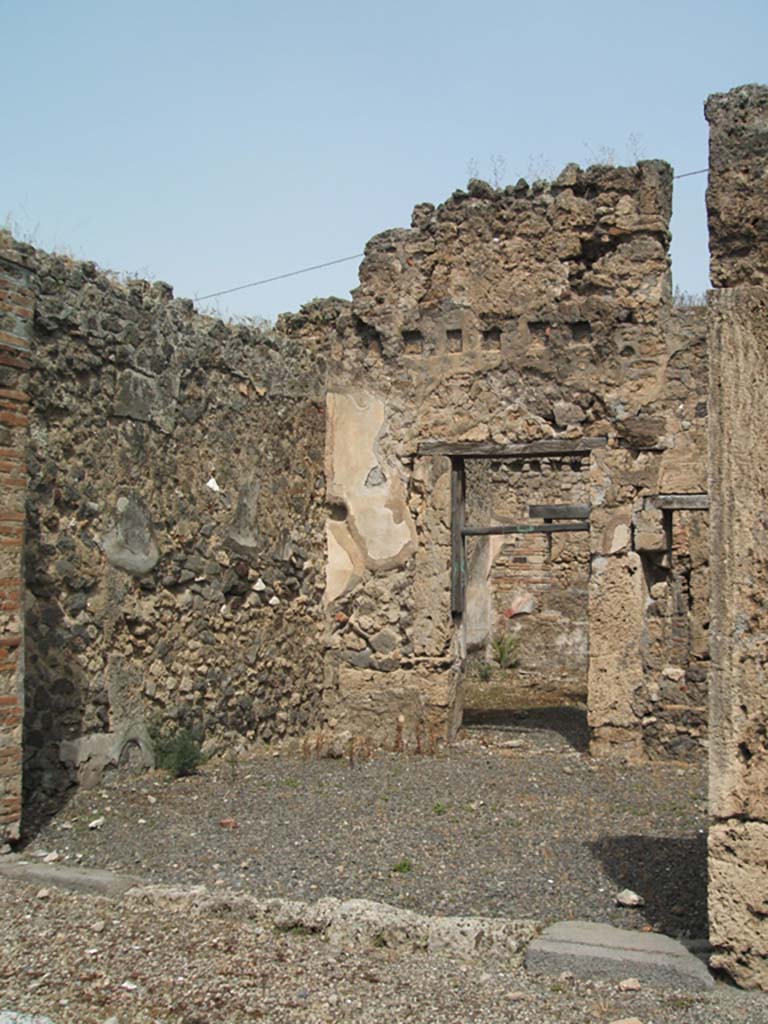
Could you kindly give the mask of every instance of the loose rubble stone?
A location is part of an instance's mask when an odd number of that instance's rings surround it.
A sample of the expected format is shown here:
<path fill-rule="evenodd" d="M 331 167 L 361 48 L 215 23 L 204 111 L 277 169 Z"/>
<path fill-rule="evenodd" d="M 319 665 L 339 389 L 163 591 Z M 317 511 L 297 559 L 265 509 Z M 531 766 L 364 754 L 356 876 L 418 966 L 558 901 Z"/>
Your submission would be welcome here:
<path fill-rule="evenodd" d="M 626 978 L 618 983 L 618 989 L 623 992 L 628 992 L 639 991 L 642 987 L 639 980 L 636 978 Z"/>
<path fill-rule="evenodd" d="M 616 894 L 615 899 L 617 905 L 628 907 L 640 907 L 645 905 L 645 901 L 640 895 L 630 889 L 625 889 Z"/>
<path fill-rule="evenodd" d="M 304 930 L 324 936 L 335 946 L 346 947 L 406 948 L 463 957 L 494 955 L 520 958 L 527 944 L 540 929 L 536 922 L 495 919 L 450 917 L 430 918 L 411 911 L 370 900 L 324 898 L 315 903 L 277 899 L 259 900 L 232 894 L 224 898 L 228 913 L 269 921 L 280 931 Z M 137 886 L 125 895 L 129 901 L 163 906 L 190 913 L 216 913 L 221 901 L 219 897 L 212 897 L 203 886 L 189 890 L 160 886 Z"/>

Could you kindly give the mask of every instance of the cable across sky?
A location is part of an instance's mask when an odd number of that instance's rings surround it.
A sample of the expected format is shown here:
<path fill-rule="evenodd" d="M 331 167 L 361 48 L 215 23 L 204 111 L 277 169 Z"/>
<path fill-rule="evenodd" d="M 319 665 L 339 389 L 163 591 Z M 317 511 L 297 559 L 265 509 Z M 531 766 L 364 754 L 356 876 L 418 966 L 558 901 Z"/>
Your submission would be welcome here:
<path fill-rule="evenodd" d="M 245 284 L 196 297 L 194 301 L 198 302 L 240 291 L 307 273 L 353 260 L 362 258 L 365 253 L 358 253 L 353 255 L 332 260 L 300 269 L 276 275 Z M 708 168 L 679 174 L 674 176 L 675 180 L 706 173 Z"/>
<path fill-rule="evenodd" d="M 353 260 L 362 258 L 363 253 L 353 254 L 353 255 L 329 261 L 304 268 L 270 277 L 246 284 L 229 288 L 224 290 L 196 297 L 195 301 L 200 301 L 239 291 L 306 273 Z"/>

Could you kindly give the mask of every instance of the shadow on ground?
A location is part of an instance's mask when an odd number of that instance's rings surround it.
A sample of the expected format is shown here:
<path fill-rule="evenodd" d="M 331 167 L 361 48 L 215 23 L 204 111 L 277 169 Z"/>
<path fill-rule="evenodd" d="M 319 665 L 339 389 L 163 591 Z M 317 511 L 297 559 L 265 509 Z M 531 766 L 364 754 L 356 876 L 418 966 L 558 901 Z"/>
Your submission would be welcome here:
<path fill-rule="evenodd" d="M 656 837 L 636 835 L 603 837 L 589 845 L 593 853 L 616 884 L 618 890 L 629 888 L 644 898 L 645 905 L 640 912 L 647 922 L 665 934 L 675 936 L 680 934 L 682 921 L 686 922 L 693 938 L 706 938 L 708 933 L 707 898 L 707 835 L 703 833 L 694 837 Z"/>
<path fill-rule="evenodd" d="M 566 706 L 539 706 L 513 709 L 480 709 L 464 708 L 463 725 L 468 728 L 487 728 L 511 733 L 550 732 L 557 733 L 579 752 L 587 751 L 589 744 L 589 730 L 586 710 L 580 707 Z"/>
<path fill-rule="evenodd" d="M 69 802 L 77 792 L 77 788 L 73 786 L 66 790 L 63 790 L 50 797 L 40 793 L 25 793 L 22 809 L 21 828 L 21 835 L 16 846 L 17 850 L 22 851 L 30 844 L 34 842 L 38 836 L 56 817 L 64 812 Z"/>

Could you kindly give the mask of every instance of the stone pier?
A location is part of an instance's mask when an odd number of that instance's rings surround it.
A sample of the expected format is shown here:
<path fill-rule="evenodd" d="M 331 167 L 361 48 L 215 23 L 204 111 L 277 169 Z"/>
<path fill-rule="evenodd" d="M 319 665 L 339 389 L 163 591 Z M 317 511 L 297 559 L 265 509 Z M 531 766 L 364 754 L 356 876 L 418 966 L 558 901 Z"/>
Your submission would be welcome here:
<path fill-rule="evenodd" d="M 768 87 L 747 86 L 709 98 L 705 111 L 711 127 L 709 205 L 712 292 L 709 297 L 710 397 L 710 488 L 712 503 L 711 563 L 712 567 L 710 727 L 710 873 L 709 906 L 712 943 L 720 950 L 714 961 L 743 986 L 768 988 L 768 691 L 766 675 L 768 664 L 768 407 L 768 97 Z"/>

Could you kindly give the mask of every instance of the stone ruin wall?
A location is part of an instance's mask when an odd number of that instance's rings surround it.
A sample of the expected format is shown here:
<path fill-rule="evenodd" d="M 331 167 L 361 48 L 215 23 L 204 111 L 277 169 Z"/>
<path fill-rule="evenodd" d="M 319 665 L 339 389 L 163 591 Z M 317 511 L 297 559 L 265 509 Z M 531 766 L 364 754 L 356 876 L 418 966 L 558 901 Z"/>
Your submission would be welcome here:
<path fill-rule="evenodd" d="M 712 650 L 709 867 L 709 903 L 711 942 L 720 949 L 716 961 L 742 986 L 768 988 L 768 906 L 766 868 L 768 861 L 768 612 L 768 461 L 765 457 L 765 439 L 768 433 L 768 97 L 765 86 L 746 86 L 709 98 L 705 110 L 710 126 L 710 175 L 708 193 L 712 290 L 709 294 L 711 374 L 710 472 L 714 514 L 712 525 Z"/>
<path fill-rule="evenodd" d="M 567 168 L 555 183 L 495 190 L 478 181 L 437 208 L 417 206 L 411 229 L 387 232 L 369 242 L 353 302 L 314 302 L 267 333 L 201 316 L 162 283 L 117 282 L 93 266 L 7 242 L 2 258 L 26 283 L 23 326 L 30 340 L 30 430 L 14 432 L 16 451 L 27 446 L 25 700 L 24 749 L 29 790 L 52 797 L 72 780 L 91 781 L 129 749 L 146 761 L 152 756 L 146 729 L 156 722 L 199 727 L 214 741 L 235 735 L 264 742 L 321 733 L 343 750 L 349 742 L 426 751 L 455 734 L 461 718 L 463 636 L 450 617 L 450 459 L 429 451 L 429 442 L 504 445 L 547 439 L 606 438 L 583 464 L 592 511 L 589 680 L 596 753 L 680 755 L 677 737 L 700 737 L 699 693 L 667 699 L 664 669 L 679 667 L 673 684 L 686 691 L 689 667 L 653 625 L 671 617 L 643 570 L 646 549 L 664 570 L 673 548 L 660 514 L 643 512 L 644 496 L 664 491 L 701 492 L 705 418 L 703 333 L 694 313 L 671 310 L 667 252 L 672 169 L 647 161 L 634 168 Z M 10 773 L 2 795 L 18 800 L 18 728 L 8 718 L 2 731 Z M 9 715 L 18 714 L 20 677 L 14 661 L 3 685 Z M 614 652 L 616 594 L 626 612 L 626 650 Z"/>
<path fill-rule="evenodd" d="M 92 781 L 129 747 L 135 757 L 152 758 L 146 730 L 155 722 L 201 729 L 209 737 L 266 741 L 304 733 L 318 722 L 323 689 L 321 592 L 324 585 L 323 481 L 324 409 L 322 352 L 278 335 L 201 316 L 162 283 L 115 282 L 93 266 L 15 246 L 5 253 L 22 266 L 36 300 L 31 352 L 26 549 L 25 779 L 29 792 L 52 796 L 73 780 Z"/>
<path fill-rule="evenodd" d="M 335 582 L 329 596 L 331 725 L 349 734 L 372 732 L 377 742 L 423 742 L 423 736 L 450 737 L 460 721 L 462 634 L 450 621 L 450 461 L 437 445 L 486 444 L 490 453 L 511 444 L 547 439 L 606 438 L 606 445 L 592 451 L 588 474 L 592 509 L 589 690 L 594 753 L 638 757 L 659 753 L 690 757 L 701 749 L 706 717 L 702 691 L 680 663 L 679 648 L 662 649 L 665 623 L 682 615 L 668 595 L 673 574 L 671 524 L 677 515 L 643 508 L 646 497 L 660 493 L 706 493 L 706 353 L 703 314 L 672 311 L 668 263 L 671 168 L 661 162 L 644 162 L 633 168 L 567 168 L 552 185 L 521 183 L 498 192 L 478 181 L 439 207 L 416 206 L 411 229 L 386 232 L 369 242 L 350 309 L 340 308 L 329 366 L 328 489 L 337 506 L 328 527 L 330 570 Z M 690 632 L 706 630 L 706 605 L 684 608 Z M 349 448 L 365 436 L 365 458 L 350 472 Z M 705 676 L 706 655 L 700 650 L 696 683 Z"/>
<path fill-rule="evenodd" d="M 768 988 L 768 911 L 764 897 L 768 840 L 766 706 L 767 472 L 755 440 L 767 436 L 768 342 L 768 88 L 751 86 L 710 98 L 711 166 L 708 199 L 714 291 L 709 294 L 709 405 L 703 323 L 699 312 L 671 310 L 667 264 L 670 169 L 663 164 L 565 171 L 552 186 L 519 184 L 499 192 L 477 181 L 439 207 L 417 206 L 410 231 L 391 231 L 370 241 L 353 302 L 312 303 L 267 333 L 202 317 L 161 283 L 117 282 L 93 267 L 3 240 L 0 273 L 0 841 L 19 835 L 22 762 L 30 789 L 51 795 L 73 779 L 89 780 L 133 745 L 141 751 L 150 719 L 202 725 L 212 734 L 269 740 L 322 729 L 390 746 L 426 748 L 455 729 L 460 718 L 462 634 L 450 616 L 450 460 L 427 442 L 500 446 L 549 438 L 605 437 L 587 458 L 592 521 L 588 602 L 590 715 L 596 752 L 680 756 L 700 743 L 709 657 L 707 595 L 712 581 L 709 919 L 718 963 L 741 985 Z M 707 511 L 653 508 L 653 494 L 703 495 L 709 417 L 712 558 L 708 556 Z"/>

